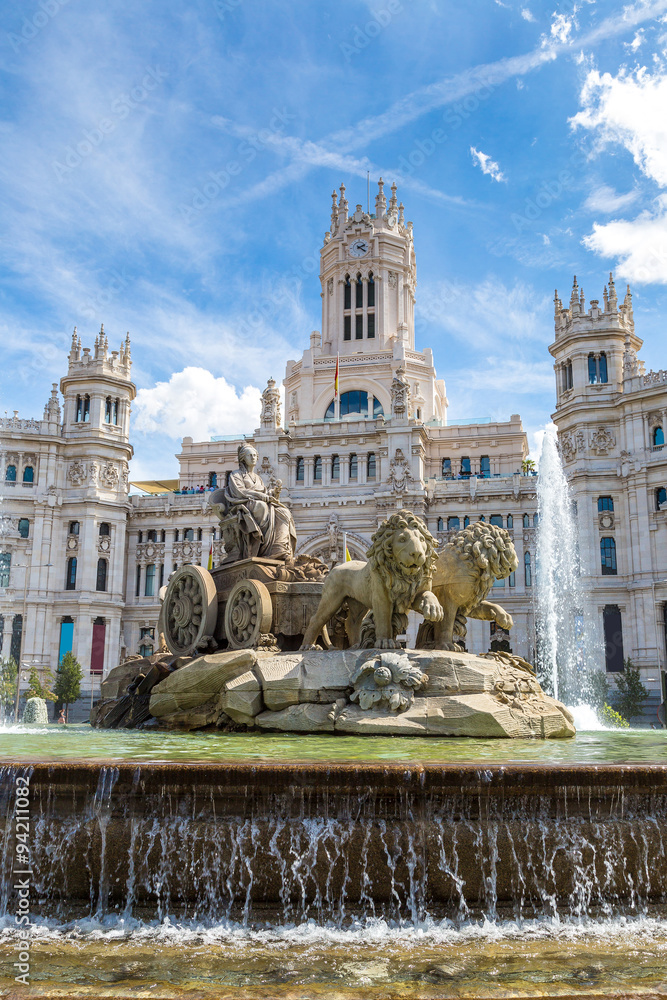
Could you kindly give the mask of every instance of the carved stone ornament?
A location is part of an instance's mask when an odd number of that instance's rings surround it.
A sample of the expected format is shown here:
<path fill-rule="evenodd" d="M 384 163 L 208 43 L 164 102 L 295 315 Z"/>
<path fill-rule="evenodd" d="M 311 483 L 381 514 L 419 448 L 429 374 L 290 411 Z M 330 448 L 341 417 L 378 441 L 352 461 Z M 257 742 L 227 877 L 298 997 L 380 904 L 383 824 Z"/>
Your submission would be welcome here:
<path fill-rule="evenodd" d="M 391 459 L 388 477 L 388 480 L 394 493 L 401 493 L 405 491 L 413 479 L 412 473 L 410 471 L 408 462 L 400 448 L 397 448 L 393 459 Z"/>
<path fill-rule="evenodd" d="M 333 278 L 329 278 L 327 284 L 328 293 L 329 295 L 333 295 L 334 287 L 334 282 Z"/>
<path fill-rule="evenodd" d="M 84 482 L 86 478 L 86 468 L 84 464 L 77 460 L 70 464 L 68 472 L 68 477 L 73 486 L 81 486 Z"/>
<path fill-rule="evenodd" d="M 425 686 L 428 681 L 428 676 L 422 673 L 419 667 L 411 663 L 408 657 L 403 653 L 388 652 L 368 660 L 359 666 L 352 678 L 354 689 L 350 696 L 350 701 L 356 701 L 362 710 L 383 709 L 387 712 L 403 712 L 410 708 L 413 702 L 415 689 Z"/>
<path fill-rule="evenodd" d="M 100 468 L 99 479 L 100 483 L 109 488 L 112 489 L 118 486 L 120 478 L 118 471 L 114 465 L 110 461 Z"/>
<path fill-rule="evenodd" d="M 612 530 L 615 525 L 615 520 L 613 512 L 604 512 L 599 515 L 599 523 L 600 529 L 605 531 Z"/>
<path fill-rule="evenodd" d="M 90 483 L 94 483 L 97 482 L 98 472 L 98 466 L 96 462 L 90 462 L 88 469 L 88 478 Z"/>
<path fill-rule="evenodd" d="M 273 430 L 281 426 L 281 413 L 280 394 L 275 382 L 271 377 L 267 382 L 267 386 L 262 395 L 262 399 L 261 422 L 262 426 Z"/>
<path fill-rule="evenodd" d="M 576 431 L 568 431 L 561 434 L 559 438 L 560 448 L 563 459 L 566 463 L 573 461 L 578 451 L 582 453 L 586 451 L 585 436 L 582 430 Z"/>
<path fill-rule="evenodd" d="M 390 288 L 396 288 L 397 284 L 397 279 L 398 277 L 396 272 L 390 270 L 388 273 L 388 283 Z"/>
<path fill-rule="evenodd" d="M 100 536 L 98 544 L 98 550 L 101 552 L 108 553 L 110 549 L 111 545 L 110 538 L 109 536 Z"/>
<path fill-rule="evenodd" d="M 391 387 L 391 400 L 392 414 L 397 416 L 404 417 L 408 415 L 410 403 L 410 387 L 405 374 L 405 369 L 400 365 L 394 376 Z"/>
<path fill-rule="evenodd" d="M 605 455 L 614 448 L 616 441 L 614 434 L 608 429 L 600 426 L 596 431 L 591 434 L 590 441 L 590 448 L 598 455 Z"/>

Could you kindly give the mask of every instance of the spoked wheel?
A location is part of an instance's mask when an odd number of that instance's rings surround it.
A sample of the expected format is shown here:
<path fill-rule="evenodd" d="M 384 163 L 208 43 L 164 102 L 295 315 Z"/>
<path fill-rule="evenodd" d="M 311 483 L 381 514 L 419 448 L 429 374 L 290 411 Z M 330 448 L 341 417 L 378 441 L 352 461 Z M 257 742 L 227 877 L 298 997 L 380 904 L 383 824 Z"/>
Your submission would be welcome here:
<path fill-rule="evenodd" d="M 197 565 L 189 564 L 180 568 L 169 582 L 163 605 L 163 614 L 165 640 L 170 651 L 175 655 L 196 655 L 200 645 L 208 637 L 212 637 L 215 630 L 218 606 L 216 587 L 211 574 L 205 569 Z"/>
<path fill-rule="evenodd" d="M 243 648 L 252 648 L 258 644 L 262 635 L 270 633 L 272 624 L 273 612 L 270 594 L 264 584 L 255 580 L 242 580 L 237 583 L 232 590 L 226 604 L 224 620 L 225 632 L 230 647 L 238 649 Z"/>

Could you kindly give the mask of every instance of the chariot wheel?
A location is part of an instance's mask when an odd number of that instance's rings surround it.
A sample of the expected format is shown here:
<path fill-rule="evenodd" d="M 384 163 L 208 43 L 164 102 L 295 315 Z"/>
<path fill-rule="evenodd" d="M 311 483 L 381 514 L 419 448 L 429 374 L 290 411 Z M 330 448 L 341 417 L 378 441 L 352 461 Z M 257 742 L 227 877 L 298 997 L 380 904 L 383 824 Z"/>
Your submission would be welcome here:
<path fill-rule="evenodd" d="M 175 572 L 168 585 L 161 614 L 164 625 L 165 640 L 170 651 L 175 655 L 196 655 L 200 645 L 206 637 L 212 636 L 215 630 L 218 606 L 216 586 L 210 573 L 202 567 L 194 564 L 187 564 Z"/>
<path fill-rule="evenodd" d="M 270 595 L 265 585 L 258 580 L 240 580 L 233 588 L 226 603 L 224 617 L 225 632 L 230 648 L 251 648 L 259 643 L 262 634 L 270 633 L 273 619 L 273 609 Z"/>

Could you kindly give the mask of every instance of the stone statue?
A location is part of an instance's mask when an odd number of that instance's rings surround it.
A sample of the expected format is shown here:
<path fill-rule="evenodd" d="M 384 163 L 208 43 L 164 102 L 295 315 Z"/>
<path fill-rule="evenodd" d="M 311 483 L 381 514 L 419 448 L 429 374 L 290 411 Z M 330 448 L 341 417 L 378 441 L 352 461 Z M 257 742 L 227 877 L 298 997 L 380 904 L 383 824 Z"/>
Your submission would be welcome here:
<path fill-rule="evenodd" d="M 226 551 L 225 564 L 248 558 L 260 557 L 288 562 L 292 561 L 296 545 L 296 532 L 290 511 L 279 499 L 268 491 L 262 479 L 255 471 L 258 460 L 258 453 L 249 443 L 238 447 L 239 469 L 231 474 L 226 487 L 213 491 L 209 502 L 218 515 Z"/>
<path fill-rule="evenodd" d="M 359 644 L 362 620 L 368 609 L 373 613 L 375 634 L 373 648 L 390 649 L 398 646 L 394 633 L 393 620 L 413 609 L 430 621 L 439 622 L 442 617 L 442 608 L 430 589 L 433 569 L 436 561 L 436 543 L 421 520 L 409 511 L 401 510 L 384 521 L 372 537 L 367 562 L 357 560 L 340 563 L 333 568 L 326 579 L 319 606 L 305 633 L 302 649 L 313 648 L 320 633 L 326 645 L 330 645 L 325 626 L 346 600 L 349 608 L 346 629 L 351 645 Z"/>
<path fill-rule="evenodd" d="M 391 459 L 388 477 L 388 481 L 391 485 L 393 492 L 400 493 L 404 492 L 408 487 L 413 478 L 409 468 L 408 462 L 403 453 L 402 449 L 397 448 L 393 459 Z"/>
<path fill-rule="evenodd" d="M 280 394 L 274 379 L 270 378 L 267 383 L 267 387 L 262 394 L 262 401 L 261 422 L 262 426 L 273 429 L 280 427 L 281 419 L 281 411 Z"/>
<path fill-rule="evenodd" d="M 393 415 L 401 417 L 405 417 L 409 415 L 410 400 L 410 388 L 405 374 L 405 370 L 403 366 L 399 366 L 394 376 L 391 387 L 391 406 Z"/>

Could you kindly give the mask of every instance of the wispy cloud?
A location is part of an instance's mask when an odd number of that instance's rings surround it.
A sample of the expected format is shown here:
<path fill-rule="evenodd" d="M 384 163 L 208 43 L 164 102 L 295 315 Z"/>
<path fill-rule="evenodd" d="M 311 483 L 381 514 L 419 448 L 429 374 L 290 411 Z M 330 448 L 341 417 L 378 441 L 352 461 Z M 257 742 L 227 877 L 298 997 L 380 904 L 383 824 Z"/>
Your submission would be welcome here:
<path fill-rule="evenodd" d="M 474 163 L 479 166 L 484 174 L 489 176 L 494 180 L 498 182 L 506 182 L 507 179 L 501 170 L 499 164 L 488 155 L 479 150 L 474 147 L 470 147 L 470 152 Z"/>

